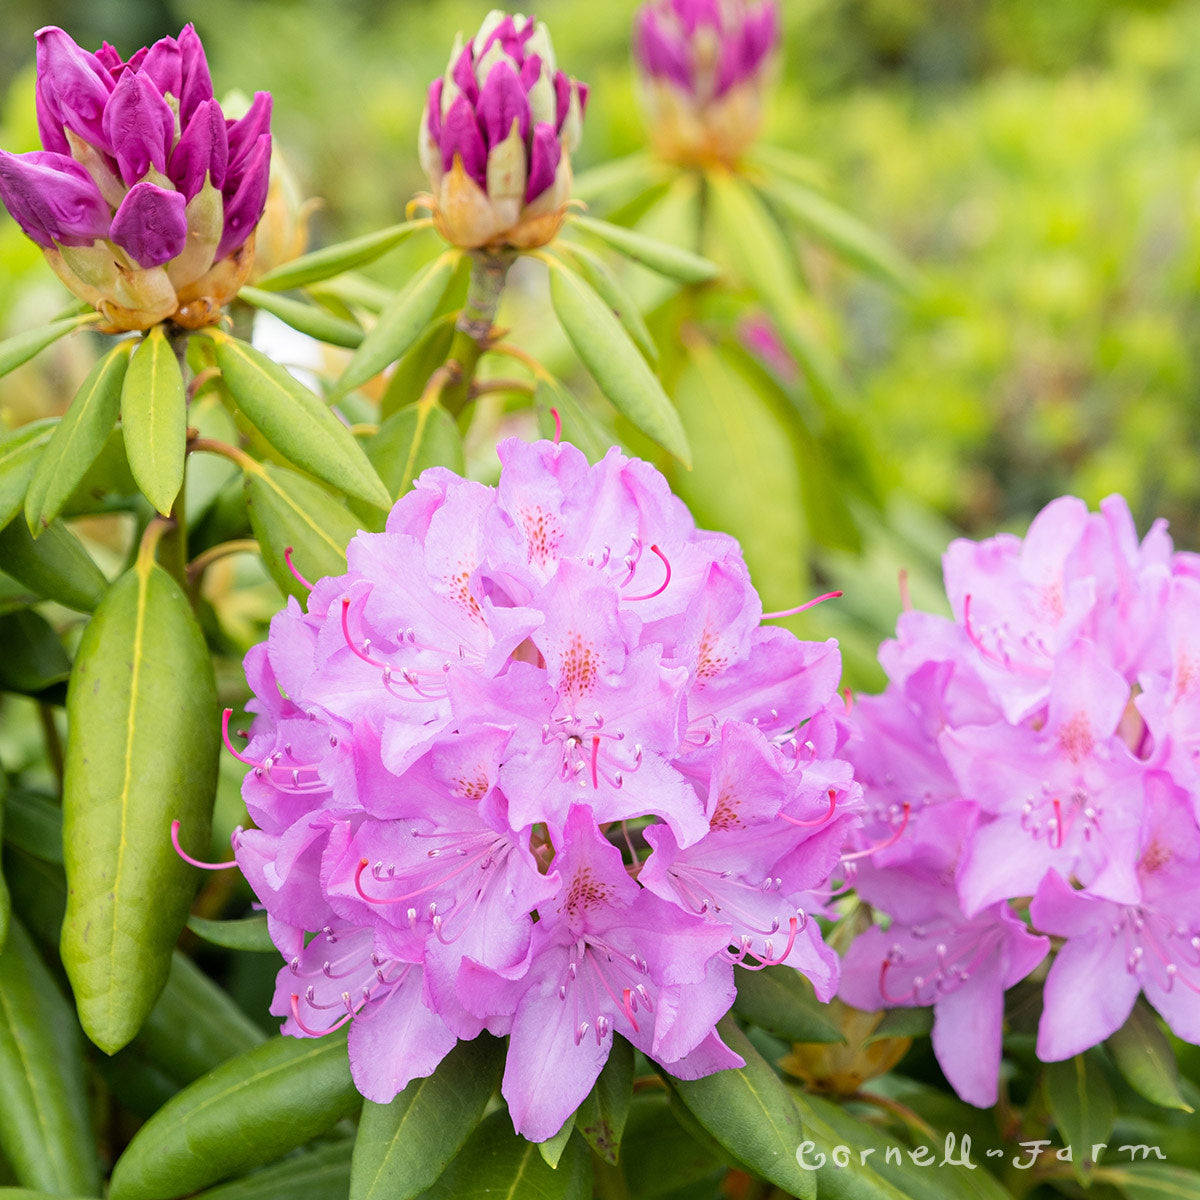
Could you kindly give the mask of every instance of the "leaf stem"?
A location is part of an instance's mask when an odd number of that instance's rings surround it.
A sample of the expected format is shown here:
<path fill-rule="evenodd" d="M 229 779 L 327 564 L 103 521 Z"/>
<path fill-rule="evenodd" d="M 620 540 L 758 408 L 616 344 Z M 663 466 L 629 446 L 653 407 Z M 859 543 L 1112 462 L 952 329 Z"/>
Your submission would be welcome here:
<path fill-rule="evenodd" d="M 53 706 L 43 702 L 38 702 L 38 713 L 42 728 L 48 759 L 57 781 L 60 797 L 63 789 L 64 771 L 64 760 L 62 739 L 54 715 Z"/>
<path fill-rule="evenodd" d="M 495 339 L 494 323 L 507 275 L 516 257 L 516 251 L 473 251 L 467 299 L 456 321 L 454 335 L 447 358 L 447 366 L 457 366 L 458 377 L 442 391 L 442 405 L 456 418 L 472 397 L 471 391 L 478 363 Z"/>

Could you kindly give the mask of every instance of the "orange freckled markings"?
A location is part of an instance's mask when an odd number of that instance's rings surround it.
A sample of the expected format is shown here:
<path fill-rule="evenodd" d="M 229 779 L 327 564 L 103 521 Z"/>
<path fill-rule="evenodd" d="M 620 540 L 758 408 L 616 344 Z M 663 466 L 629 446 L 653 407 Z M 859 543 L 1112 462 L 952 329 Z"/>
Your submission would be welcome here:
<path fill-rule="evenodd" d="M 1048 619 L 1056 621 L 1061 619 L 1065 614 L 1065 604 L 1061 584 L 1057 582 L 1042 589 L 1038 598 L 1041 615 Z"/>
<path fill-rule="evenodd" d="M 1154 839 L 1144 852 L 1139 866 L 1142 871 L 1148 873 L 1155 872 L 1171 860 L 1172 854 L 1170 849 L 1158 840 Z"/>
<path fill-rule="evenodd" d="M 598 668 L 598 661 L 593 646 L 577 633 L 571 635 L 563 655 L 562 666 L 561 688 L 566 693 L 577 696 L 589 693 L 595 684 Z"/>
<path fill-rule="evenodd" d="M 529 559 L 543 566 L 552 559 L 563 535 L 563 529 L 557 516 L 539 507 L 522 510 L 520 520 L 527 538 Z"/>
<path fill-rule="evenodd" d="M 736 796 L 727 791 L 722 791 L 710 822 L 710 829 L 715 830 L 727 830 L 740 827 L 743 823 L 737 810 Z"/>
<path fill-rule="evenodd" d="M 1186 654 L 1181 653 L 1176 663 L 1176 681 L 1175 694 L 1177 698 L 1185 695 L 1192 690 L 1200 676 L 1200 665 L 1197 661 Z"/>
<path fill-rule="evenodd" d="M 706 628 L 700 642 L 698 655 L 697 678 L 702 679 L 709 679 L 723 672 L 729 663 L 727 658 L 716 653 L 718 638 L 717 634 L 710 628 Z"/>
<path fill-rule="evenodd" d="M 481 608 L 469 589 L 469 581 L 473 569 L 460 564 L 459 572 L 450 576 L 447 581 L 451 598 L 478 620 L 483 621 Z"/>
<path fill-rule="evenodd" d="M 609 897 L 609 890 L 606 883 L 596 880 L 589 868 L 584 867 L 577 873 L 572 881 L 563 907 L 573 917 L 579 918 L 586 909 L 605 902 Z"/>
<path fill-rule="evenodd" d="M 486 772 L 482 768 L 478 768 L 478 774 L 472 778 L 462 777 L 455 779 L 453 793 L 457 797 L 473 801 L 481 800 L 488 793 L 488 785 Z"/>
<path fill-rule="evenodd" d="M 1091 754 L 1094 746 L 1094 740 L 1087 717 L 1085 713 L 1077 713 L 1061 728 L 1058 739 L 1061 749 L 1073 762 L 1078 763 Z"/>

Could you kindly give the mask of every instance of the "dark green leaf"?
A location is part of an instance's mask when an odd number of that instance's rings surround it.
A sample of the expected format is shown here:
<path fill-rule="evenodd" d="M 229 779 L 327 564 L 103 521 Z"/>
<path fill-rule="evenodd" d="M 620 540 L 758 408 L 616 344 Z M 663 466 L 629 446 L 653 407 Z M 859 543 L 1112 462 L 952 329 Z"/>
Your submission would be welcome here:
<path fill-rule="evenodd" d="M 724 1070 L 691 1082 L 669 1078 L 667 1082 L 696 1120 L 736 1161 L 796 1197 L 813 1200 L 817 1189 L 812 1175 L 800 1168 L 795 1155 L 804 1136 L 799 1115 L 789 1092 L 770 1065 L 757 1052 L 729 1014 L 718 1023 L 717 1030 L 725 1044 L 745 1060 L 746 1066 L 735 1070 Z"/>
<path fill-rule="evenodd" d="M 573 348 L 612 404 L 638 428 L 686 465 L 690 465 L 690 452 L 686 435 L 677 413 L 658 380 L 609 308 L 581 277 L 557 260 L 551 260 L 550 291 L 553 307 Z"/>
<path fill-rule="evenodd" d="M 1120 1074 L 1138 1094 L 1158 1105 L 1193 1112 L 1192 1107 L 1184 1100 L 1180 1090 L 1178 1065 L 1174 1052 L 1155 1015 L 1143 999 L 1139 999 L 1125 1025 L 1104 1043 Z"/>
<path fill-rule="evenodd" d="M 52 322 L 46 325 L 22 332 L 0 342 L 0 378 L 34 357 L 49 345 L 82 326 L 95 322 L 99 315 L 93 311 L 84 314 Z"/>
<path fill-rule="evenodd" d="M 287 371 L 248 344 L 222 333 L 212 334 L 216 349 L 216 360 L 229 391 L 246 417 L 285 458 L 344 492 L 385 509 L 391 506 L 388 493 L 350 431 L 320 399 Z"/>
<path fill-rule="evenodd" d="M 10 788 L 5 799 L 5 838 L 9 843 L 46 862 L 61 865 L 63 860 L 62 847 L 62 823 L 61 810 L 48 798 L 36 792 L 14 787 Z"/>
<path fill-rule="evenodd" d="M 692 252 L 617 225 L 576 214 L 570 218 L 570 225 L 602 241 L 627 257 L 635 260 L 659 274 L 690 284 L 702 283 L 714 279 L 720 272 L 718 265 Z"/>
<path fill-rule="evenodd" d="M 555 247 L 560 253 L 566 252 L 589 284 L 614 313 L 648 361 L 654 365 L 658 360 L 658 349 L 635 302 L 624 286 L 598 255 L 579 245 L 561 241 Z"/>
<path fill-rule="evenodd" d="M 169 1200 L 274 1160 L 327 1131 L 343 1117 L 355 1112 L 362 1101 L 350 1077 L 345 1033 L 314 1039 L 275 1038 L 226 1062 L 181 1091 L 141 1128 L 114 1167 L 109 1200 Z"/>
<path fill-rule="evenodd" d="M 35 539 L 23 517 L 14 517 L 0 532 L 0 559 L 6 572 L 37 594 L 79 611 L 93 611 L 101 601 L 108 587 L 108 581 L 80 542 L 61 521 L 56 519 Z"/>
<path fill-rule="evenodd" d="M 319 249 L 281 265 L 256 282 L 259 289 L 270 291 L 288 291 L 331 278 L 374 261 L 416 232 L 429 227 L 428 219 L 403 223 L 348 241 Z"/>
<path fill-rule="evenodd" d="M 483 1035 L 471 1042 L 459 1042 L 429 1078 L 415 1079 L 388 1105 L 365 1102 L 355 1147 L 350 1192 L 350 1200 L 409 1200 L 437 1180 L 481 1120 L 486 1106 L 500 1080 L 504 1057 L 504 1043 Z"/>
<path fill-rule="evenodd" d="M 932 1030 L 934 1019 L 933 1010 L 929 1007 L 900 1007 L 887 1011 L 873 1032 L 865 1041 L 865 1045 L 887 1038 L 910 1038 L 928 1036 Z"/>
<path fill-rule="evenodd" d="M 66 702 L 71 733 L 67 746 L 64 788 L 64 853 L 69 891 L 61 950 L 85 1031 L 100 1048 L 112 1054 L 136 1035 L 168 978 L 174 944 L 184 924 L 196 885 L 196 873 L 175 852 L 170 839 L 171 820 L 180 819 L 182 841 L 194 855 L 207 849 L 219 747 L 217 695 L 211 658 L 185 595 L 171 577 L 145 553 L 112 587 L 82 635 Z"/>
<path fill-rule="evenodd" d="M 709 1176 L 720 1163 L 705 1146 L 689 1135 L 676 1118 L 664 1093 L 647 1092 L 633 1096 L 621 1150 L 621 1174 L 627 1179 L 636 1200 L 653 1200 L 683 1186 Z"/>
<path fill-rule="evenodd" d="M 169 515 L 184 478 L 186 434 L 186 396 L 179 360 L 161 325 L 155 325 L 144 337 L 134 352 L 123 379 L 120 406 L 125 448 L 132 473 L 140 489 L 161 514 Z"/>
<path fill-rule="evenodd" d="M 136 343 L 127 339 L 117 344 L 97 362 L 76 393 L 69 408 L 56 427 L 33 473 L 25 499 L 25 517 L 30 528 L 36 534 L 58 516 L 74 490 L 83 479 L 103 448 L 119 416 L 122 388 L 131 354 Z"/>
<path fill-rule="evenodd" d="M 343 1140 L 293 1157 L 240 1179 L 198 1193 L 193 1200 L 319 1200 L 346 1200 L 349 1186 L 353 1141 Z"/>
<path fill-rule="evenodd" d="M 804 185 L 775 176 L 769 177 L 764 187 L 767 194 L 793 221 L 857 266 L 907 291 L 914 291 L 919 283 L 915 270 L 888 242 L 857 218 L 819 193 Z"/>
<path fill-rule="evenodd" d="M 226 992 L 179 951 L 172 954 L 170 976 L 134 1045 L 178 1084 L 188 1084 L 237 1054 L 244 1053 L 263 1043 L 267 1035 L 243 1013 Z"/>
<path fill-rule="evenodd" d="M 359 523 L 344 505 L 313 481 L 285 468 L 265 463 L 260 469 L 248 472 L 245 481 L 246 501 L 252 528 L 260 545 L 264 564 L 283 593 L 303 600 L 309 591 L 287 566 L 285 551 L 291 546 L 293 563 L 304 578 L 314 583 L 323 576 L 343 574 L 346 568 L 346 547 L 359 528 Z"/>
<path fill-rule="evenodd" d="M 0 1148 L 23 1184 L 57 1194 L 97 1194 L 100 1182 L 87 1097 L 79 1032 L 70 1009 L 21 924 L 14 919 L 0 963 Z"/>
<path fill-rule="evenodd" d="M 610 1054 L 592 1090 L 577 1109 L 575 1120 L 575 1127 L 594 1152 L 604 1161 L 615 1165 L 619 1158 L 622 1138 L 631 1103 L 634 1071 L 634 1058 L 632 1046 L 623 1038 L 614 1036 Z"/>
<path fill-rule="evenodd" d="M 293 329 L 330 345 L 353 349 L 362 342 L 364 330 L 356 323 L 334 315 L 324 307 L 247 285 L 239 293 L 239 298 L 259 309 L 269 313 Z"/>
<path fill-rule="evenodd" d="M 7 525 L 22 508 L 30 481 L 43 448 L 53 434 L 58 422 L 50 418 L 25 425 L 0 439 L 0 526 Z"/>
<path fill-rule="evenodd" d="M 454 275 L 461 255 L 459 251 L 448 251 L 440 256 L 413 279 L 380 314 L 377 322 L 367 334 L 336 385 L 335 394 L 343 395 L 367 382 L 413 347 L 434 316 Z"/>
<path fill-rule="evenodd" d="M 63 1197 L 57 1193 L 16 1187 L 0 1187 L 0 1200 L 95 1200 L 95 1197 Z"/>
<path fill-rule="evenodd" d="M 830 1019 L 828 1006 L 817 1000 L 811 984 L 797 971 L 785 965 L 756 971 L 734 968 L 738 988 L 733 1010 L 742 1017 L 779 1038 L 792 1042 L 833 1044 L 845 1041 L 834 1020 Z"/>
<path fill-rule="evenodd" d="M 0 645 L 5 648 L 0 660 L 0 691 L 9 691 L 36 696 L 57 684 L 65 683 L 70 673 L 70 662 L 57 635 L 45 619 L 32 610 L 25 609 L 0 616 Z"/>
<path fill-rule="evenodd" d="M 1106 1167 L 1095 1172 L 1095 1179 L 1114 1185 L 1130 1200 L 1200 1200 L 1200 1172 L 1165 1164 L 1149 1163 L 1137 1166 Z"/>
<path fill-rule="evenodd" d="M 266 914 L 234 920 L 212 920 L 194 915 L 188 918 L 187 926 L 191 931 L 211 944 L 235 950 L 274 953 L 278 952 L 270 937 Z"/>
<path fill-rule="evenodd" d="M 1063 1145 L 1071 1147 L 1074 1172 L 1081 1183 L 1086 1183 L 1095 1164 L 1091 1156 L 1093 1147 L 1109 1140 L 1116 1115 L 1115 1101 L 1096 1053 L 1084 1053 L 1065 1061 L 1048 1063 L 1045 1068 L 1045 1087 L 1052 1117 L 1058 1129 Z"/>
<path fill-rule="evenodd" d="M 401 409 L 417 402 L 423 394 L 428 383 L 435 370 L 446 362 L 454 336 L 458 312 L 450 312 L 436 319 L 425 330 L 417 341 L 400 359 L 390 376 L 380 404 L 380 416 L 385 421 Z"/>
<path fill-rule="evenodd" d="M 4 877 L 2 869 L 0 869 L 0 955 L 2 953 L 7 941 L 12 911 L 11 895 Z M 8 784 L 6 775 L 0 770 L 0 844 L 2 844 L 7 807 Z"/>
<path fill-rule="evenodd" d="M 586 1146 L 580 1138 L 571 1139 L 557 1169 L 552 1169 L 542 1158 L 537 1146 L 514 1134 L 509 1113 L 502 1109 L 487 1118 L 475 1131 L 438 1181 L 422 1195 L 421 1200 L 586 1200 L 592 1195 L 591 1169 Z"/>
<path fill-rule="evenodd" d="M 401 409 L 384 421 L 377 432 L 365 442 L 365 449 L 392 496 L 397 498 L 406 492 L 420 472 L 430 466 L 443 465 L 459 473 L 466 471 L 462 439 L 453 417 L 438 404 L 436 396 Z"/>

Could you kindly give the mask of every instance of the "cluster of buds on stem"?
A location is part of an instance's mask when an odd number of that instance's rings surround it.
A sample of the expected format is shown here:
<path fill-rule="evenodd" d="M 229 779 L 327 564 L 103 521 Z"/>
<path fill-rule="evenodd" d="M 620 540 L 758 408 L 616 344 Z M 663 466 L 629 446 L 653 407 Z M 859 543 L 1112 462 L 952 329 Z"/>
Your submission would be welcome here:
<path fill-rule="evenodd" d="M 42 247 L 52 268 L 73 293 L 96 307 L 108 332 L 146 329 L 168 318 L 190 329 L 209 324 L 244 282 L 253 261 L 254 232 L 266 202 L 271 151 L 269 94 L 259 92 L 243 118 L 228 122 L 214 96 L 205 53 L 190 24 L 176 38 L 164 38 L 125 61 L 107 43 L 95 54 L 82 50 L 62 29 L 47 27 L 37 33 L 37 117 L 43 150 L 19 155 L 0 151 L 0 198 L 27 235 Z"/>
<path fill-rule="evenodd" d="M 634 55 L 642 77 L 642 91 L 651 134 L 658 151 L 669 160 L 687 164 L 734 163 L 756 136 L 761 124 L 764 93 L 780 37 L 779 0 L 651 0 L 641 8 L 635 20 Z"/>
<path fill-rule="evenodd" d="M 431 84 L 419 134 L 420 161 L 431 182 L 434 223 L 447 242 L 468 249 L 509 246 L 525 249 L 546 244 L 557 234 L 564 218 L 571 185 L 570 155 L 578 143 L 588 89 L 558 70 L 546 26 L 522 15 L 508 15 L 498 10 L 490 13 L 473 39 L 455 45 L 446 73 Z"/>

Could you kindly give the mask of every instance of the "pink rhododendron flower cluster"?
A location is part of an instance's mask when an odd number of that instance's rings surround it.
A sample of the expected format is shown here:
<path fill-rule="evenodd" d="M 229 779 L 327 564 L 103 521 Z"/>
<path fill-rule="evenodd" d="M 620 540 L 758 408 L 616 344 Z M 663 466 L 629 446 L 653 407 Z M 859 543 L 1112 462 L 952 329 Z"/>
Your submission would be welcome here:
<path fill-rule="evenodd" d="M 1010 535 L 951 544 L 943 564 L 953 620 L 910 610 L 880 654 L 891 681 L 883 696 L 861 700 L 852 720 L 857 735 L 847 749 L 865 791 L 865 838 L 909 812 L 906 835 L 862 864 L 858 893 L 891 917 L 890 927 L 869 929 L 848 951 L 840 995 L 856 1006 L 934 1005 L 934 1052 L 961 1097 L 981 1107 L 996 1102 L 1004 990 L 1033 971 L 1050 951 L 1049 935 L 1063 939 L 1047 975 L 1036 1052 L 1046 1062 L 1071 1057 L 1119 1030 L 1141 993 L 1185 1040 L 1200 1040 L 1200 557 L 1174 550 L 1162 521 L 1140 543 L 1125 501 L 1111 496 L 1095 514 L 1069 496 L 1043 509 L 1023 540 Z M 1027 899 L 1031 930 L 1018 915 Z"/>
<path fill-rule="evenodd" d="M 290 1035 L 317 1036 L 348 1022 L 353 1078 L 366 1097 L 386 1103 L 413 1078 L 429 1074 L 456 1042 L 487 1031 L 510 1038 L 503 1090 L 517 1131 L 536 1141 L 552 1136 L 590 1090 L 618 1033 L 678 1077 L 694 1078 L 741 1063 L 713 1029 L 735 997 L 733 966 L 785 963 L 805 973 L 823 999 L 837 990 L 838 962 L 810 918 L 857 816 L 857 794 L 831 709 L 841 670 L 835 643 L 808 643 L 768 626 L 735 541 L 699 530 L 657 470 L 614 450 L 594 467 L 572 446 L 511 440 L 499 447 L 503 470 L 496 489 L 432 468 L 392 510 L 384 533 L 360 533 L 349 545 L 347 574 L 316 583 L 304 611 L 293 599 L 245 662 L 255 697 L 244 796 L 256 827 L 237 837 L 236 858 L 267 910 L 274 940 L 286 957 L 272 1009 Z"/>

